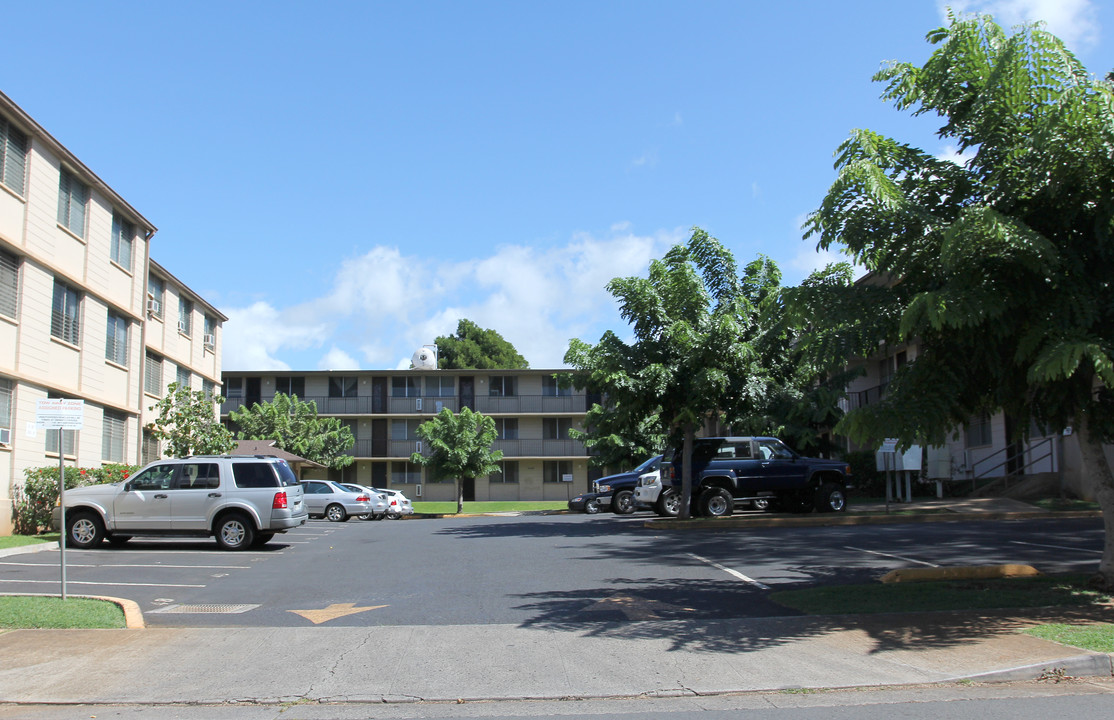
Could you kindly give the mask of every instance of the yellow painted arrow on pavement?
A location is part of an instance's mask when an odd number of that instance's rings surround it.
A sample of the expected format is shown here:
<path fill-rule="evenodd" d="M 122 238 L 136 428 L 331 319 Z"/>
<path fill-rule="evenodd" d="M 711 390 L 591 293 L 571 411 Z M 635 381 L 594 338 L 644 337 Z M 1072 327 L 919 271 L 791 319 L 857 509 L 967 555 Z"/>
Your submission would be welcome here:
<path fill-rule="evenodd" d="M 338 604 L 333 604 L 323 609 L 297 610 L 288 611 L 300 615 L 315 624 L 318 624 L 341 617 L 371 610 L 387 607 L 389 605 L 382 605 L 361 607 L 357 607 L 352 603 L 340 603 Z"/>

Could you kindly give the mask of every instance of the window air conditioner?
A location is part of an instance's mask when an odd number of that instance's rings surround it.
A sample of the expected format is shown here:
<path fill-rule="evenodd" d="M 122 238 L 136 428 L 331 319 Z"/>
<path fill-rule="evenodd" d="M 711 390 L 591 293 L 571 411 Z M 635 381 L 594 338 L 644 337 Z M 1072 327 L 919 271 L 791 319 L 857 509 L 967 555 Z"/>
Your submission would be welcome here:
<path fill-rule="evenodd" d="M 205 345 L 210 346 L 210 347 L 215 346 L 215 334 L 205 334 L 203 337 L 203 341 Z"/>
<path fill-rule="evenodd" d="M 147 299 L 147 312 L 154 314 L 159 314 L 161 311 L 161 306 L 159 301 L 155 299 Z"/>
<path fill-rule="evenodd" d="M 422 497 L 422 488 L 421 484 L 417 484 L 416 487 L 415 497 Z"/>
<path fill-rule="evenodd" d="M 422 410 L 422 397 L 421 399 L 420 397 L 415 399 L 415 406 L 417 410 Z"/>
<path fill-rule="evenodd" d="M 10 445 L 11 441 L 11 433 L 10 429 L 6 428 L 0 428 L 0 445 Z"/>
<path fill-rule="evenodd" d="M 187 326 L 185 322 L 183 321 L 179 321 L 178 324 L 178 331 L 182 333 L 187 333 Z"/>
<path fill-rule="evenodd" d="M 420 440 L 415 442 L 415 452 L 421 453 L 422 451 L 422 443 Z"/>

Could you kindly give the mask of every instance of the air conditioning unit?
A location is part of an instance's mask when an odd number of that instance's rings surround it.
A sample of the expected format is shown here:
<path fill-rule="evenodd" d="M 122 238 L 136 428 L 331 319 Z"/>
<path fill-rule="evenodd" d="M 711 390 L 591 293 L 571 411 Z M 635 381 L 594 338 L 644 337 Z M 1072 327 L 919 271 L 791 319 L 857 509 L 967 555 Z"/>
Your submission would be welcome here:
<path fill-rule="evenodd" d="M 422 497 L 422 488 L 421 484 L 417 484 L 416 487 L 415 496 L 418 497 Z"/>
<path fill-rule="evenodd" d="M 415 452 L 420 453 L 422 452 L 422 443 L 420 440 L 415 442 Z"/>
<path fill-rule="evenodd" d="M 147 301 L 147 310 L 148 312 L 156 315 L 161 313 L 161 305 L 159 301 L 150 297 Z"/>
<path fill-rule="evenodd" d="M 215 346 L 215 334 L 205 334 L 203 337 L 204 344 L 211 347 Z"/>
<path fill-rule="evenodd" d="M 186 334 L 187 332 L 187 324 L 183 321 L 178 321 L 178 332 Z"/>
<path fill-rule="evenodd" d="M 9 428 L 0 428 L 0 445 L 10 445 L 11 441 L 11 432 Z"/>
<path fill-rule="evenodd" d="M 421 399 L 420 397 L 415 399 L 415 406 L 416 410 L 421 410 L 423 409 L 422 402 L 422 397 Z"/>

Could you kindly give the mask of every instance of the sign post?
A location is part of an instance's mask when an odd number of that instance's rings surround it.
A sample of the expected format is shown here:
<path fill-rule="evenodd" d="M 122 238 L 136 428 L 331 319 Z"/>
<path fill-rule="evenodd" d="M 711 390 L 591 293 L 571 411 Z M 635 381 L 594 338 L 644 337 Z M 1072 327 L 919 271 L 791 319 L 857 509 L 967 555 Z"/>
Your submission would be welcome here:
<path fill-rule="evenodd" d="M 887 516 L 890 512 L 890 505 L 892 494 L 891 488 L 892 478 L 892 471 L 895 469 L 896 465 L 894 456 L 898 442 L 898 438 L 886 438 L 879 451 L 883 456 L 885 467 L 886 503 L 885 507 Z"/>
<path fill-rule="evenodd" d="M 72 399 L 39 399 L 36 405 L 36 425 L 48 429 L 56 429 L 58 433 L 59 475 L 59 487 L 58 491 L 60 510 L 60 577 L 61 589 L 60 596 L 63 601 L 67 598 L 65 550 L 66 546 L 66 524 L 64 498 L 65 480 L 63 431 L 67 429 L 77 431 L 82 429 L 84 413 L 84 401 Z"/>

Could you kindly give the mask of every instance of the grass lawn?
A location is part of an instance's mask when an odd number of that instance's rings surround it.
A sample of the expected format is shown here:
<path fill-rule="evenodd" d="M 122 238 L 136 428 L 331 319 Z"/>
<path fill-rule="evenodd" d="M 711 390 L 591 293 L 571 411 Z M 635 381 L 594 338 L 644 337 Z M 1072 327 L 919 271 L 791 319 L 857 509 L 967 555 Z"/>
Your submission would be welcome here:
<path fill-rule="evenodd" d="M 1098 623 L 1087 625 L 1048 624 L 1026 629 L 1024 633 L 1040 638 L 1083 649 L 1099 652 L 1114 653 L 1114 624 L 1104 623 Z"/>
<path fill-rule="evenodd" d="M 52 542 L 57 543 L 59 539 L 59 533 L 49 533 L 45 534 L 32 536 L 19 535 L 5 536 L 0 536 L 0 550 L 29 545 L 47 542 Z"/>
<path fill-rule="evenodd" d="M 959 580 L 820 587 L 771 593 L 770 600 L 808 614 L 858 614 L 892 612 L 919 612 L 976 609 L 1103 605 L 1111 601 L 1111 596 L 1086 587 L 1087 575 L 1065 575 L 981 580 Z"/>
<path fill-rule="evenodd" d="M 567 501 L 553 501 L 539 502 L 464 502 L 463 507 L 463 513 L 517 512 L 567 509 L 568 505 Z M 457 506 L 456 502 L 413 502 L 413 507 L 416 514 L 455 514 Z"/>
<path fill-rule="evenodd" d="M 1099 510 L 1100 508 L 1097 502 L 1074 499 L 1046 498 L 1033 501 L 1031 503 L 1046 510 L 1057 511 L 1092 510 Z"/>
<path fill-rule="evenodd" d="M 34 596 L 0 596 L 0 629 L 57 628 L 125 628 L 126 624 L 123 610 L 116 604 L 101 600 L 70 597 L 63 601 L 60 597 Z"/>

